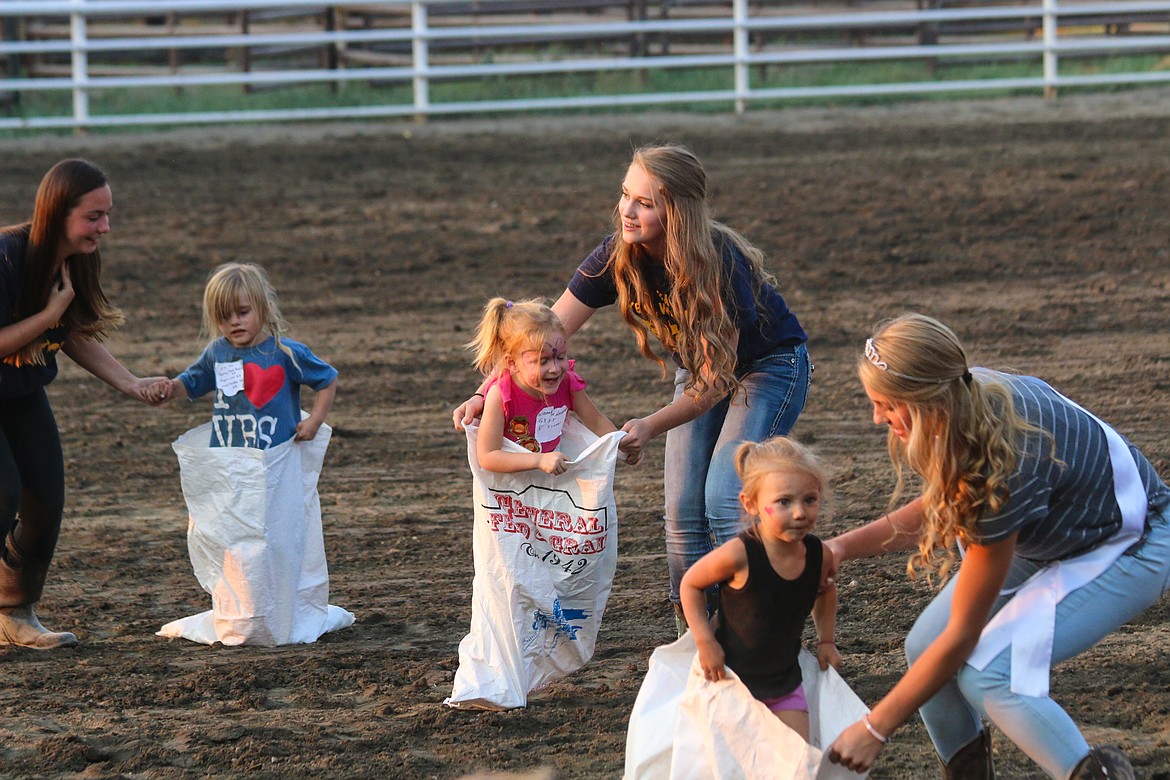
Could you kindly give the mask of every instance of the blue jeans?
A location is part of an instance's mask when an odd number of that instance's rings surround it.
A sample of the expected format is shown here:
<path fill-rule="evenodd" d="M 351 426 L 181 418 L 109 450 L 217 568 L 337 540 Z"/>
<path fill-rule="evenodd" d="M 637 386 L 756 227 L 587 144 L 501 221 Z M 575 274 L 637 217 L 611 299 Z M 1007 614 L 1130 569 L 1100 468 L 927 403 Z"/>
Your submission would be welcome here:
<path fill-rule="evenodd" d="M 973 740 L 983 728 L 981 717 L 992 723 L 1052 777 L 1063 780 L 1091 749 L 1073 721 L 1052 698 L 1017 695 L 1010 690 L 1010 645 L 981 672 L 967 665 L 919 710 L 938 755 L 947 761 L 963 746 Z M 1056 607 L 1052 665 L 1078 655 L 1158 601 L 1170 585 L 1170 507 L 1148 516 L 1149 528 L 1145 536 L 1098 577 L 1066 597 Z M 911 665 L 946 626 L 955 582 L 954 577 L 917 619 L 906 640 L 906 657 Z M 1037 570 L 1037 564 L 1017 559 L 1011 568 L 1005 588 L 1019 585 Z M 1007 598 L 1001 598 L 994 609 L 1002 607 Z"/>
<path fill-rule="evenodd" d="M 665 536 L 670 582 L 670 600 L 678 604 L 680 582 L 686 570 L 716 545 L 730 540 L 743 527 L 739 500 L 740 484 L 733 458 L 736 447 L 743 441 L 758 441 L 790 432 L 804 406 L 808 393 L 812 366 L 804 344 L 793 347 L 782 347 L 747 366 L 739 376 L 746 393 L 737 395 L 734 402 L 725 399 L 693 421 L 668 431 L 665 449 L 664 481 L 665 503 Z M 675 376 L 675 399 L 682 394 L 690 373 L 680 368 Z"/>

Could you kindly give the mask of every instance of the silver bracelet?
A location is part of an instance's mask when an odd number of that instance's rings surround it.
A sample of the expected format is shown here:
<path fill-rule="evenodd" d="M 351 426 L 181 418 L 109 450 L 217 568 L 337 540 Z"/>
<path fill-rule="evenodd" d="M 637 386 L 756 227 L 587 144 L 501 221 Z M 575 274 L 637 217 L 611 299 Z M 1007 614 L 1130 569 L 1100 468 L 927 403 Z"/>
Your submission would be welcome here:
<path fill-rule="evenodd" d="M 868 732 L 877 740 L 884 745 L 888 743 L 888 737 L 882 734 L 875 729 L 870 722 L 866 714 L 863 718 L 863 722 Z"/>

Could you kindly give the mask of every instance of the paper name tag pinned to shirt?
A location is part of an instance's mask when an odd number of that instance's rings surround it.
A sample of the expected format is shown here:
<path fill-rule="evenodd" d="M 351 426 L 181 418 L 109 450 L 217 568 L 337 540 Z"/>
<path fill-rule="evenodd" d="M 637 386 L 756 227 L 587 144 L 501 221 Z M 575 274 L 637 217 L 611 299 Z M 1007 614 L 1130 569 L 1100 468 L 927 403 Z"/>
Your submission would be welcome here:
<path fill-rule="evenodd" d="M 215 366 L 216 386 L 227 398 L 233 396 L 244 389 L 244 378 L 243 361 L 234 361 L 232 362 L 217 362 Z"/>
<path fill-rule="evenodd" d="M 568 407 L 546 407 L 539 412 L 536 422 L 534 436 L 538 442 L 543 443 L 555 440 L 561 436 L 568 413 Z"/>

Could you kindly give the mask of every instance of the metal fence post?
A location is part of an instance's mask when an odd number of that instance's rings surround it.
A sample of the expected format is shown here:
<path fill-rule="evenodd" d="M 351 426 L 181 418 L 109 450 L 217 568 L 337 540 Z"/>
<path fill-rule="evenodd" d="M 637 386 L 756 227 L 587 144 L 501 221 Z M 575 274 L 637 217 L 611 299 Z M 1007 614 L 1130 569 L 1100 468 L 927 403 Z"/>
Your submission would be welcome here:
<path fill-rule="evenodd" d="M 1057 94 L 1058 64 L 1058 56 L 1056 52 L 1058 33 L 1058 18 L 1059 12 L 1057 0 L 1043 0 L 1043 60 L 1044 96 L 1048 98 L 1055 98 Z"/>
<path fill-rule="evenodd" d="M 749 14 L 749 0 L 732 0 L 734 29 L 733 34 L 734 72 L 735 110 L 737 114 L 745 113 L 750 90 L 750 68 L 749 64 L 750 46 L 750 37 L 747 25 Z"/>
<path fill-rule="evenodd" d="M 87 21 L 84 13 L 87 0 L 72 0 L 73 5 L 77 6 L 78 10 L 70 15 L 71 58 L 71 76 L 74 83 L 73 96 L 73 115 L 78 131 L 84 131 L 89 122 L 89 95 L 84 85 L 88 78 Z"/>
<path fill-rule="evenodd" d="M 412 3 L 412 50 L 414 107 L 417 112 L 415 116 L 416 121 L 425 121 L 429 108 L 429 84 L 427 72 L 429 57 L 429 41 L 427 37 L 427 3 L 417 1 Z"/>

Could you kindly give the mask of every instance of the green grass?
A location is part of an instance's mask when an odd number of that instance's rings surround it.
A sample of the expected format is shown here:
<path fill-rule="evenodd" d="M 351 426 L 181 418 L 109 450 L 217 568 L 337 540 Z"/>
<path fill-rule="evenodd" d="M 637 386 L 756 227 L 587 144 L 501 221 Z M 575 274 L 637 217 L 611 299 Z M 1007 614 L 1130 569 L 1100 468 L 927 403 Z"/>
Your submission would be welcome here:
<path fill-rule="evenodd" d="M 247 91 L 241 85 L 97 90 L 90 93 L 90 112 L 93 116 L 394 105 L 406 107 L 413 101 L 409 82 L 340 81 L 335 83 L 268 86 Z M 497 77 L 432 81 L 430 88 L 431 103 L 448 103 L 568 97 L 579 95 L 631 95 L 673 92 L 730 91 L 734 80 L 731 68 L 649 69 L 628 71 Z M 866 84 L 885 84 L 1039 77 L 1042 73 L 1039 58 L 1024 60 L 991 62 L 964 60 L 912 60 L 864 63 L 753 66 L 750 77 L 752 89 L 798 88 Z M 1165 63 L 1160 55 L 1065 58 L 1060 63 L 1060 74 L 1137 73 L 1161 70 Z M 781 100 L 753 100 L 751 106 L 871 104 L 913 99 L 951 99 L 975 94 L 944 92 L 905 97 L 876 95 L 831 98 L 799 97 Z M 16 112 L 24 116 L 69 116 L 72 96 L 67 92 L 45 92 L 22 93 Z M 674 106 L 678 110 L 721 112 L 731 110 L 728 101 L 714 101 Z M 20 135 L 21 131 L 0 131 L 0 136 Z M 550 50 L 547 59 L 558 59 L 561 53 Z M 543 113 L 575 113 L 571 108 Z M 1006 94 L 988 89 L 978 95 Z M 104 132 L 123 132 L 127 129 L 108 129 Z M 612 109 L 615 113 L 638 108 Z"/>

